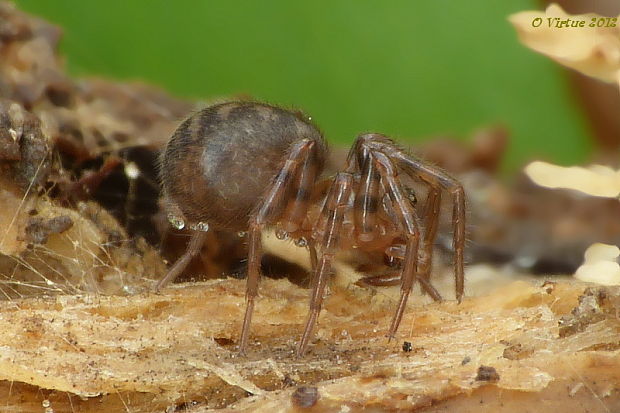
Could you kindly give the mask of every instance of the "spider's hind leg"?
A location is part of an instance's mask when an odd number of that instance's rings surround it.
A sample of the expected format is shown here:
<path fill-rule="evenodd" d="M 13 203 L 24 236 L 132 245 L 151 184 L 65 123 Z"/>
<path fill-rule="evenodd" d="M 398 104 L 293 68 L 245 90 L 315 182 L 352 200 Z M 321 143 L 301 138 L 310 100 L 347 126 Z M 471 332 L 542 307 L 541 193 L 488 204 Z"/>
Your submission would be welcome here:
<path fill-rule="evenodd" d="M 299 220 L 299 216 L 306 210 L 306 198 L 304 194 L 309 191 L 308 186 L 313 184 L 316 171 L 312 160 L 316 149 L 315 142 L 308 139 L 304 139 L 292 146 L 284 165 L 267 191 L 260 207 L 250 220 L 249 227 L 248 275 L 246 286 L 246 311 L 244 317 L 239 344 L 239 350 L 242 355 L 247 346 L 255 299 L 258 293 L 258 285 L 260 276 L 261 248 L 261 233 L 264 227 L 283 217 L 283 212 L 286 208 L 284 216 L 288 217 L 287 221 L 295 223 Z M 289 189 L 294 183 L 298 184 L 296 194 L 291 197 Z M 292 197 L 292 205 L 286 210 L 288 199 Z"/>
<path fill-rule="evenodd" d="M 207 238 L 207 233 L 200 231 L 194 231 L 184 254 L 178 259 L 168 271 L 165 276 L 158 281 L 155 287 L 155 291 L 158 292 L 167 285 L 172 282 L 183 272 L 190 262 L 201 250 Z"/>

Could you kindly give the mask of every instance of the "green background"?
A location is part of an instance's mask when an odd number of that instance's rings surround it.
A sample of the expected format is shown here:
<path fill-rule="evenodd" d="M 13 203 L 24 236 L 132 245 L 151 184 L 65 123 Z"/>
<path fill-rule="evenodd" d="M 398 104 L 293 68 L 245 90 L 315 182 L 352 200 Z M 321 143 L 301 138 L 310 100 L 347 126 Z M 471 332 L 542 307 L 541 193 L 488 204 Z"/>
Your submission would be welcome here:
<path fill-rule="evenodd" d="M 560 67 L 520 45 L 507 17 L 510 13 L 539 7 L 531 0 L 495 1 L 482 0 L 456 1 L 307 1 L 107 0 L 103 1 L 43 0 L 18 0 L 17 5 L 64 27 L 65 34 L 62 46 L 70 72 L 77 75 L 100 75 L 120 79 L 141 80 L 158 85 L 177 95 L 195 98 L 209 98 L 245 94 L 274 103 L 299 107 L 311 115 L 332 142 L 350 143 L 361 131 L 380 131 L 402 141 L 426 139 L 445 134 L 466 139 L 475 129 L 498 123 L 508 126 L 512 139 L 505 167 L 511 169 L 536 156 L 566 164 L 585 160 L 591 145 L 583 115 L 574 101 Z"/>

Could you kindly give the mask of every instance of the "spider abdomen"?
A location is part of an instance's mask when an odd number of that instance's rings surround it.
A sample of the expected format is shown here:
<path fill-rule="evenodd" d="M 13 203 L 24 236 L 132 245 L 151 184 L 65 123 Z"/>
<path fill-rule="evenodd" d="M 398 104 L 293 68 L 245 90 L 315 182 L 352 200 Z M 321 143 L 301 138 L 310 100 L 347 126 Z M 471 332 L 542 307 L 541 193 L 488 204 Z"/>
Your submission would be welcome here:
<path fill-rule="evenodd" d="M 311 139 L 316 142 L 316 165 L 322 169 L 327 149 L 321 133 L 307 120 L 297 113 L 262 103 L 248 102 L 230 102 L 209 107 L 194 114 L 180 125 L 164 150 L 161 162 L 161 178 L 167 199 L 175 205 L 189 222 L 205 222 L 216 228 L 237 231 L 246 230 L 249 218 L 282 166 L 291 145 L 303 139 Z"/>

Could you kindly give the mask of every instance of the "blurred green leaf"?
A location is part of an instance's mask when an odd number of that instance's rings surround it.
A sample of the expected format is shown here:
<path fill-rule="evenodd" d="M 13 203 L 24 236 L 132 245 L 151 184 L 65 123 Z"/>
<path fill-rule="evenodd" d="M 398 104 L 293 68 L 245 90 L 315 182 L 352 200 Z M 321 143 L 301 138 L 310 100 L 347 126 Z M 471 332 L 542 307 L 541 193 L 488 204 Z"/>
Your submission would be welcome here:
<path fill-rule="evenodd" d="M 481 126 L 503 123 L 513 135 L 506 167 L 512 168 L 535 156 L 561 163 L 575 163 L 585 160 L 591 145 L 581 112 L 576 108 L 559 67 L 521 46 L 506 18 L 511 12 L 538 7 L 535 1 L 492 2 L 485 0 L 461 2 L 433 1 L 317 1 L 309 2 L 275 1 L 139 0 L 76 1 L 70 0 L 19 0 L 17 5 L 61 25 L 65 30 L 63 48 L 71 72 L 78 75 L 101 75 L 121 79 L 139 79 L 159 85 L 180 96 L 207 98 L 245 93 L 270 102 L 299 107 L 312 115 L 331 141 L 349 143 L 362 131 L 381 131 L 399 140 L 424 139 L 440 133 L 465 137 Z"/>

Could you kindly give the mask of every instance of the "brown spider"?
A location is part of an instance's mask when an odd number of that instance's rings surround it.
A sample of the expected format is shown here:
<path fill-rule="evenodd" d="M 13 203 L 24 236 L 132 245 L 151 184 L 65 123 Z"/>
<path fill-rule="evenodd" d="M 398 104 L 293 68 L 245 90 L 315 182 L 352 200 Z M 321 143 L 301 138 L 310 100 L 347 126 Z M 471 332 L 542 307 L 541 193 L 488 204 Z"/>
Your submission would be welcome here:
<path fill-rule="evenodd" d="M 261 255 L 261 231 L 266 227 L 274 227 L 310 250 L 313 272 L 310 312 L 298 349 L 298 356 L 304 353 L 321 309 L 326 284 L 337 249 L 353 247 L 370 251 L 384 251 L 391 257 L 400 254 L 403 261 L 399 279 L 401 286 L 400 299 L 387 336 L 393 337 L 399 326 L 413 283 L 417 280 L 424 291 L 437 301 L 442 297 L 430 283 L 432 250 L 437 230 L 442 190 L 447 190 L 453 197 L 453 234 L 455 286 L 458 302 L 462 298 L 464 289 L 463 256 L 465 233 L 465 199 L 462 185 L 446 173 L 410 156 L 384 135 L 373 133 L 359 135 L 349 153 L 345 170 L 328 179 L 319 180 L 327 155 L 327 146 L 319 130 L 302 114 L 266 104 L 253 102 L 230 102 L 212 106 L 192 115 L 179 126 L 164 150 L 161 162 L 161 177 L 166 198 L 174 210 L 170 221 L 179 229 L 187 222 L 194 231 L 186 252 L 157 284 L 157 290 L 173 280 L 200 250 L 209 226 L 224 230 L 248 232 L 249 244 L 246 309 L 239 345 L 240 352 L 245 353 L 258 286 Z M 421 225 L 410 189 L 401 182 L 399 173 L 423 182 L 430 188 L 421 214 L 425 222 Z M 383 284 L 381 280 L 368 279 L 368 284 Z"/>

